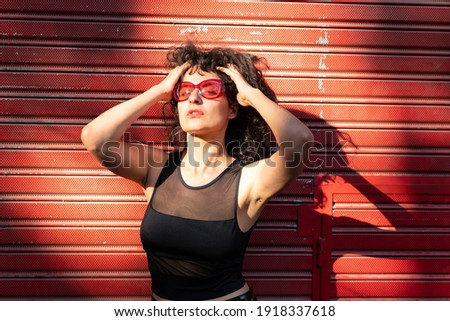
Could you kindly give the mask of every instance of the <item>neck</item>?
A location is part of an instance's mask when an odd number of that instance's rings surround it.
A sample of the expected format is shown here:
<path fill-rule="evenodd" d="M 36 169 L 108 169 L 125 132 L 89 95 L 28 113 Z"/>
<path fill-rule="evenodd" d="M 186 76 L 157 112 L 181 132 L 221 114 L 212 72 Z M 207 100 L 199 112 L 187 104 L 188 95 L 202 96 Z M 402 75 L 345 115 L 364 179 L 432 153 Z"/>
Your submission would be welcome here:
<path fill-rule="evenodd" d="M 187 137 L 187 148 L 185 160 L 185 165 L 191 167 L 195 167 L 199 169 L 203 168 L 205 169 L 209 167 L 219 167 L 225 163 L 227 165 L 230 158 L 227 153 L 225 147 L 224 139 L 218 140 L 205 140 L 196 136 L 188 134 Z"/>

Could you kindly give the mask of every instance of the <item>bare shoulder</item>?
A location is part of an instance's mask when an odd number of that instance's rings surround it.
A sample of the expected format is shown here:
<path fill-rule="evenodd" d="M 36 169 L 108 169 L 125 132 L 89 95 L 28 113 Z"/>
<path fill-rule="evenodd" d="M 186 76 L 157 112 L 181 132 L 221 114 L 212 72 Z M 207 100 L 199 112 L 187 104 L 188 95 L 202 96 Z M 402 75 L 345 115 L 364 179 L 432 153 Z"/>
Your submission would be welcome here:
<path fill-rule="evenodd" d="M 146 154 L 147 160 L 147 164 L 149 167 L 149 172 L 150 174 L 153 169 L 158 169 L 163 167 L 167 161 L 168 158 L 171 152 L 167 150 L 159 147 L 153 146 L 148 146 L 149 151 L 151 151 Z"/>
<path fill-rule="evenodd" d="M 147 154 L 147 165 L 148 167 L 144 185 L 143 188 L 145 194 L 148 201 L 150 200 L 153 193 L 154 188 L 162 170 L 167 161 L 169 157 L 170 152 L 166 150 L 159 148 L 155 147 L 151 147 L 152 152 Z"/>

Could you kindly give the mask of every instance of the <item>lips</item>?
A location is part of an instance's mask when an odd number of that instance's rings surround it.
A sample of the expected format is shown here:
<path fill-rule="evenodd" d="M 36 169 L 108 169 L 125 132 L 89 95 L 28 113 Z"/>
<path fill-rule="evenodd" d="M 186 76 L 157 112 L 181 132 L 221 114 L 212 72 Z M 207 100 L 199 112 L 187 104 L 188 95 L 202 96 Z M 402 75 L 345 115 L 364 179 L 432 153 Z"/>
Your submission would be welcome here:
<path fill-rule="evenodd" d="M 190 109 L 189 111 L 188 109 L 187 116 L 189 117 L 196 118 L 200 117 L 204 115 L 203 111 L 199 109 Z"/>

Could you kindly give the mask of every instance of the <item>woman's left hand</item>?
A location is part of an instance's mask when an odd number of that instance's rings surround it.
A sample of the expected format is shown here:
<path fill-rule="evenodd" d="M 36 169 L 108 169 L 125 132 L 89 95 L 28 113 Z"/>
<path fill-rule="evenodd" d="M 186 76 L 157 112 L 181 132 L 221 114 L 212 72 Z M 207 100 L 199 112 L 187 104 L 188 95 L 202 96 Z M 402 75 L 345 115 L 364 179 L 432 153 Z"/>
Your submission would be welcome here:
<path fill-rule="evenodd" d="M 259 89 L 253 87 L 246 81 L 242 75 L 238 70 L 235 65 L 230 64 L 225 67 L 217 67 L 218 70 L 228 75 L 232 79 L 235 84 L 238 91 L 237 98 L 238 103 L 242 106 L 252 106 L 250 97 L 254 91 Z"/>

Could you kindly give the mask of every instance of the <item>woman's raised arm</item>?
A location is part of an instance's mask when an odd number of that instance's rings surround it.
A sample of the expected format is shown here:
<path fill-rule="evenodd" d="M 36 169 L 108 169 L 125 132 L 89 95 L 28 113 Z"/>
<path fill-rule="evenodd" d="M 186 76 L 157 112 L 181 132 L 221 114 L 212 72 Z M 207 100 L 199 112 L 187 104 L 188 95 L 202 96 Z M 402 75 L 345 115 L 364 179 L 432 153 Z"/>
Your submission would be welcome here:
<path fill-rule="evenodd" d="M 81 140 L 89 152 L 94 155 L 100 163 L 118 175 L 132 180 L 138 183 L 145 188 L 148 175 L 151 167 L 156 167 L 162 162 L 164 162 L 165 154 L 163 150 L 146 146 L 148 145 L 125 143 L 123 140 L 123 134 L 131 125 L 136 120 L 153 105 L 160 100 L 165 100 L 170 99 L 172 91 L 179 78 L 189 66 L 189 64 L 185 64 L 171 70 L 167 76 L 163 81 L 137 96 L 113 107 L 103 113 L 86 125 L 81 132 Z"/>
<path fill-rule="evenodd" d="M 237 99 L 240 105 L 246 108 L 255 108 L 269 126 L 277 141 L 278 150 L 268 158 L 260 160 L 245 166 L 242 175 L 240 191 L 241 208 L 244 208 L 251 221 L 256 220 L 263 205 L 272 197 L 298 176 L 302 171 L 308 158 L 309 151 L 313 145 L 314 138 L 309 128 L 291 113 L 270 99 L 257 88 L 251 87 L 234 65 L 230 65 L 226 68 L 220 66 L 218 69 L 230 76 L 236 85 L 238 92 Z"/>

